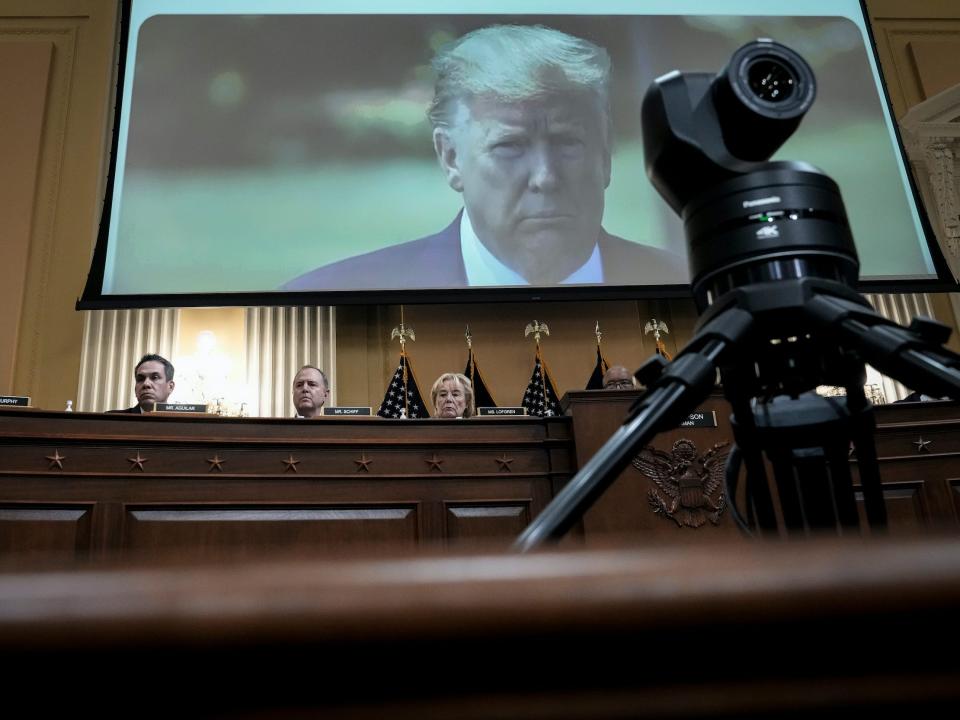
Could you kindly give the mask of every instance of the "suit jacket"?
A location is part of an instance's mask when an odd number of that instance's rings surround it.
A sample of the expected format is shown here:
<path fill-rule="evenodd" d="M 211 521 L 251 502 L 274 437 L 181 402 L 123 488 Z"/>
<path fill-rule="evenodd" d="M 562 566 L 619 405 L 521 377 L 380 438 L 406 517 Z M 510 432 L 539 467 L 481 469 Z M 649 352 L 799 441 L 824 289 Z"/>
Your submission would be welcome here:
<path fill-rule="evenodd" d="M 124 409 L 118 409 L 105 411 L 109 413 L 134 414 L 143 414 L 139 404 L 130 408 Z"/>
<path fill-rule="evenodd" d="M 283 285 L 280 289 L 289 291 L 374 289 L 407 289 L 412 287 L 461 288 L 469 287 L 461 247 L 460 231 L 461 211 L 450 225 L 440 232 L 423 238 L 328 264 L 299 276 Z M 609 234 L 601 228 L 598 241 L 606 284 L 611 286 L 641 284 L 679 284 L 688 282 L 687 270 L 683 258 L 665 250 L 637 244 Z"/>

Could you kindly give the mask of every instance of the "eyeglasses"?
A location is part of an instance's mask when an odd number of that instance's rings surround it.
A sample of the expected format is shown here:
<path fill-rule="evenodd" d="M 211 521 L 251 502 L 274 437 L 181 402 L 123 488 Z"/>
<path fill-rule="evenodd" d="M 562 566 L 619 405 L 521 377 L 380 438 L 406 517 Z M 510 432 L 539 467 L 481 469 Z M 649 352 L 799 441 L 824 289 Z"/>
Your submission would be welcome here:
<path fill-rule="evenodd" d="M 629 378 L 609 381 L 604 385 L 604 389 L 634 389 L 633 380 Z"/>

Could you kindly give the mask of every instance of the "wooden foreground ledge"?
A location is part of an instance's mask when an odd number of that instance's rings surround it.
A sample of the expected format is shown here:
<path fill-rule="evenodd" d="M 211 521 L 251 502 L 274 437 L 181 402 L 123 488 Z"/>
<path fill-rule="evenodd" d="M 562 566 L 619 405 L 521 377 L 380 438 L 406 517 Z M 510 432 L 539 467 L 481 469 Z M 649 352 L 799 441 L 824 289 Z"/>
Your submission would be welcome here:
<path fill-rule="evenodd" d="M 931 712 L 949 708 L 960 698 L 957 615 L 960 608 L 960 541 L 929 538 L 904 541 L 816 541 L 663 548 L 549 551 L 520 556 L 505 554 L 449 554 L 331 559 L 284 556 L 213 564 L 153 565 L 0 573 L 0 654 L 8 687 L 23 689 L 43 681 L 36 709 L 75 704 L 79 693 L 95 693 L 105 713 L 251 716 L 545 718 L 766 716 L 798 711 L 829 715 L 893 707 Z M 136 710 L 119 698 L 137 696 Z"/>

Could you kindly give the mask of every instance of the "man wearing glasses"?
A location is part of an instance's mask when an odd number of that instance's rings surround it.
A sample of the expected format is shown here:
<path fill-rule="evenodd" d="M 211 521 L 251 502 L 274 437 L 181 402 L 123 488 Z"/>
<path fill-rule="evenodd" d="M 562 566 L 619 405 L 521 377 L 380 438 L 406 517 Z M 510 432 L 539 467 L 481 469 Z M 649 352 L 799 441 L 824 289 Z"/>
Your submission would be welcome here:
<path fill-rule="evenodd" d="M 637 383 L 632 373 L 621 365 L 613 365 L 608 368 L 603 377 L 603 390 L 614 390 L 633 389 L 638 387 Z"/>

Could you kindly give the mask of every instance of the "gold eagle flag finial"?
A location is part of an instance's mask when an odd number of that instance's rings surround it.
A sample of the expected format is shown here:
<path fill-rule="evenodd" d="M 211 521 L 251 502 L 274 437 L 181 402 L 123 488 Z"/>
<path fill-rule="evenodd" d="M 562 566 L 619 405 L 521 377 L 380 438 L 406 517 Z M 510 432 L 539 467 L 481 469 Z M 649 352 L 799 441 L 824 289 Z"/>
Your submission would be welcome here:
<path fill-rule="evenodd" d="M 539 346 L 541 333 L 548 336 L 550 334 L 549 329 L 546 323 L 541 323 L 537 320 L 533 320 L 533 323 L 528 323 L 525 329 L 524 336 L 526 337 L 533 333 L 536 344 Z"/>
<path fill-rule="evenodd" d="M 603 332 L 602 334 L 601 329 L 600 331 L 599 321 L 595 321 L 595 334 L 597 341 L 597 345 L 600 346 Z"/>
<path fill-rule="evenodd" d="M 469 325 L 466 325 L 465 334 L 465 338 L 468 349 L 472 349 L 472 335 L 470 331 Z"/>
<path fill-rule="evenodd" d="M 667 351 L 665 345 L 662 340 L 661 334 L 669 334 L 669 329 L 665 322 L 653 318 L 646 323 L 644 331 L 647 334 L 653 332 L 654 334 L 656 349 L 657 353 L 669 360 L 673 359 Z"/>
<path fill-rule="evenodd" d="M 403 352 L 408 338 L 412 341 L 416 340 L 414 329 L 412 327 L 408 327 L 401 321 L 400 326 L 392 328 L 391 339 L 399 338 L 401 348 L 401 352 Z"/>
<path fill-rule="evenodd" d="M 645 334 L 652 332 L 654 333 L 655 340 L 660 341 L 660 333 L 669 334 L 669 329 L 665 322 L 657 320 L 656 318 L 653 318 L 645 324 Z"/>

